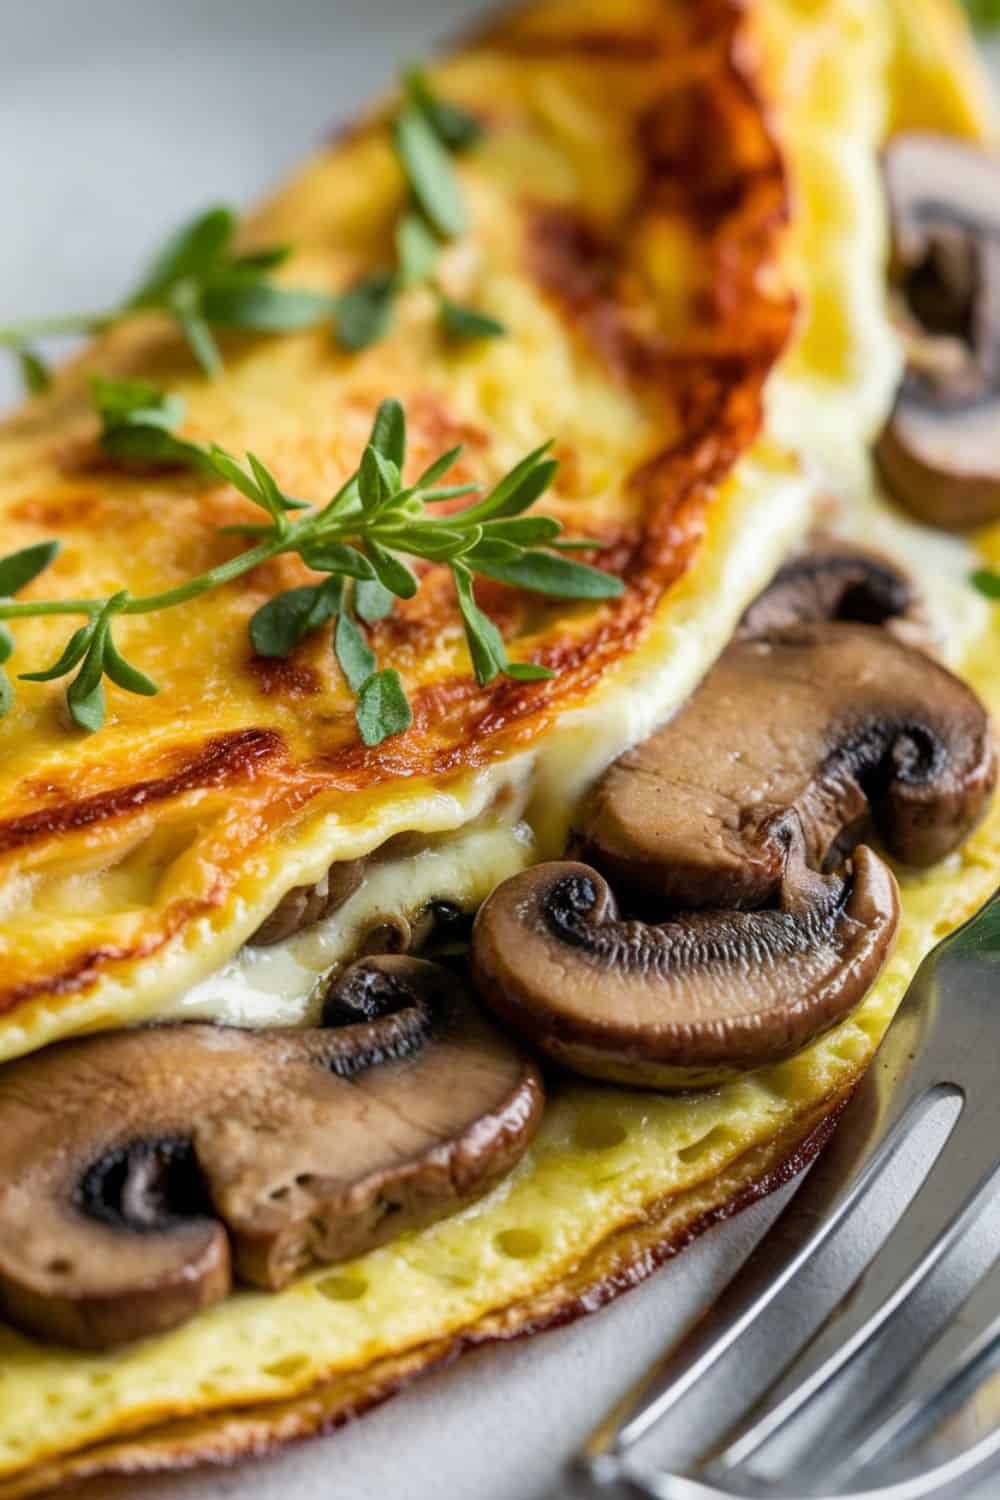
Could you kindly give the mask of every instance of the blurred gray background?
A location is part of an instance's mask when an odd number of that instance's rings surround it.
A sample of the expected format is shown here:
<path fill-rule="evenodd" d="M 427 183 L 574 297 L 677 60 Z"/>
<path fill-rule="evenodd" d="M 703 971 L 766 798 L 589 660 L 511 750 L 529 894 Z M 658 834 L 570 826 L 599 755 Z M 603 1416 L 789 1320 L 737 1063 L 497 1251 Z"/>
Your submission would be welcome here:
<path fill-rule="evenodd" d="M 162 233 L 210 202 L 245 204 L 260 194 L 329 130 L 390 79 L 398 63 L 424 52 L 484 8 L 462 0 L 34 0 L 0 0 L 0 324 L 10 317 L 98 308 L 125 290 Z M 177 1479 L 93 1485 L 79 1500 L 408 1500 L 537 1500 L 551 1494 L 566 1455 L 721 1283 L 775 1209 L 774 1201 L 717 1230 L 637 1292 L 592 1319 L 527 1344 L 479 1352 L 336 1436 L 226 1473 L 208 1471 Z M 768 1330 L 726 1364 L 720 1385 L 674 1428 L 664 1456 L 683 1453 L 720 1426 L 729 1402 L 773 1371 L 796 1318 L 786 1305 Z M 893 1184 L 848 1242 L 820 1265 L 810 1282 L 813 1308 L 819 1311 L 916 1178 L 919 1149 L 900 1162 Z M 952 1301 L 963 1278 L 955 1275 L 947 1290 L 919 1307 L 899 1331 L 902 1346 L 918 1348 L 937 1309 Z M 0 408 L 15 399 L 20 385 L 8 361 L 0 358 Z M 997 1244 L 995 1222 L 969 1249 L 967 1261 L 983 1261 Z M 996 1500 L 997 1485 L 987 1484 L 980 1500 Z"/>

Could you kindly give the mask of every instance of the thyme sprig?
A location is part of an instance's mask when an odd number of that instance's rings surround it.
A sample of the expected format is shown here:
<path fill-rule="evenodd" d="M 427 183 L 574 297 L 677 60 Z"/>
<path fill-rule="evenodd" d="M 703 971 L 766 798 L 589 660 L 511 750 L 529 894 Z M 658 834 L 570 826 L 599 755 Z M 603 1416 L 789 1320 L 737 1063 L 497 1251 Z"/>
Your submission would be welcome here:
<path fill-rule="evenodd" d="M 257 610 L 248 625 L 252 645 L 260 656 L 284 659 L 309 632 L 333 620 L 333 650 L 357 701 L 356 720 L 365 744 L 373 745 L 408 728 L 413 716 L 400 676 L 393 666 L 379 666 L 362 624 L 372 624 L 418 591 L 419 579 L 404 559 L 417 558 L 447 564 L 453 576 L 469 652 L 478 682 L 485 684 L 501 674 L 526 682 L 554 675 L 537 662 L 510 662 L 501 633 L 475 600 L 475 574 L 564 600 L 598 600 L 619 595 L 621 580 L 563 555 L 566 549 L 595 547 L 586 539 L 556 542 L 563 527 L 555 517 L 526 512 L 550 486 L 558 466 L 546 443 L 524 457 L 490 492 L 457 511 L 436 515 L 429 506 L 474 493 L 475 485 L 442 483 L 462 451 L 456 447 L 442 454 L 410 485 L 401 478 L 406 452 L 405 410 L 397 400 L 383 400 L 357 470 L 325 505 L 313 507 L 287 494 L 267 467 L 250 452 L 244 464 L 218 445 L 192 442 L 174 432 L 184 413 L 183 402 L 144 382 L 96 381 L 95 398 L 102 420 L 104 449 L 116 459 L 186 464 L 229 482 L 266 515 L 266 521 L 227 527 L 253 543 L 229 561 L 162 592 L 136 597 L 123 588 L 104 598 L 20 600 L 14 597 L 46 569 L 58 553 L 58 541 L 39 543 L 0 559 L 0 664 L 10 659 L 14 644 L 9 622 L 38 616 L 77 615 L 85 617 L 53 664 L 20 675 L 23 680 L 45 682 L 74 674 L 65 694 L 70 717 L 82 730 L 97 731 L 105 719 L 104 678 L 130 694 L 155 695 L 158 685 L 122 655 L 113 636 L 118 619 L 174 608 L 233 581 L 276 556 L 295 554 L 322 580 L 278 593 Z M 13 686 L 0 665 L 0 717 L 13 702 Z"/>
<path fill-rule="evenodd" d="M 409 200 L 395 228 L 396 266 L 376 270 L 360 278 L 342 297 L 335 324 L 340 345 L 357 352 L 378 341 L 391 327 L 398 295 L 421 284 L 433 288 L 437 296 L 441 331 L 449 338 L 468 340 L 498 337 L 505 332 L 504 324 L 483 310 L 456 304 L 437 285 L 437 267 L 443 244 L 461 237 L 466 227 L 466 210 L 451 158 L 476 144 L 483 132 L 477 120 L 458 106 L 438 96 L 425 73 L 415 67 L 404 76 L 404 99 L 393 126 L 394 148 L 409 189 Z"/>
<path fill-rule="evenodd" d="M 35 345 L 48 336 L 102 333 L 138 312 L 156 311 L 175 319 L 200 367 L 209 375 L 219 374 L 223 363 L 215 333 L 228 329 L 251 333 L 282 334 L 330 321 L 341 347 L 358 352 L 389 330 L 398 294 L 416 285 L 436 286 L 436 268 L 442 244 L 465 233 L 466 211 L 451 159 L 478 141 L 482 130 L 475 118 L 435 92 L 425 74 L 414 68 L 404 77 L 404 100 L 393 126 L 394 146 L 410 190 L 410 201 L 396 228 L 396 266 L 365 275 L 342 295 L 288 287 L 274 282 L 273 274 L 289 257 L 292 246 L 276 245 L 241 254 L 232 249 L 238 218 L 228 206 L 213 207 L 179 229 L 165 243 L 134 290 L 117 305 L 103 310 L 26 320 L 0 326 L 0 341 L 18 360 L 25 389 L 36 395 L 51 384 L 50 369 Z M 483 311 L 455 304 L 437 288 L 441 330 L 446 337 L 470 340 L 503 334 L 503 324 Z"/>
<path fill-rule="evenodd" d="M 138 285 L 119 305 L 100 311 L 35 319 L 0 327 L 0 341 L 17 355 L 26 387 L 35 393 L 47 387 L 50 377 L 46 365 L 33 346 L 36 339 L 52 335 L 100 333 L 138 312 L 157 311 L 174 318 L 199 364 L 206 373 L 216 375 L 223 365 L 214 332 L 229 329 L 258 333 L 282 333 L 308 327 L 335 315 L 339 300 L 332 295 L 275 284 L 271 274 L 288 258 L 292 248 L 281 244 L 240 255 L 231 248 L 238 220 L 230 208 L 217 205 L 182 227 L 162 247 Z"/>

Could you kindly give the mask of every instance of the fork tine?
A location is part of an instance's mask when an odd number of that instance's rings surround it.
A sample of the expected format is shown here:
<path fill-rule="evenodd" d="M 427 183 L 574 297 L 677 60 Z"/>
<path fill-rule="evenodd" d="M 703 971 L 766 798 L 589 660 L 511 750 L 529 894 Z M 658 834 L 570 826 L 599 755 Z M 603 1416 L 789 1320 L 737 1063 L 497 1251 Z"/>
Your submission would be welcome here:
<path fill-rule="evenodd" d="M 855 1282 L 816 1335 L 783 1371 L 780 1377 L 739 1426 L 723 1452 L 712 1461 L 711 1473 L 730 1473 L 749 1464 L 754 1455 L 818 1398 L 835 1377 L 870 1344 L 976 1219 L 999 1169 L 994 1139 L 983 1139 L 975 1111 L 963 1114 L 916 1195 L 863 1274 L 863 1280 Z M 956 1170 L 956 1154 L 961 1153 L 961 1167 Z"/>
<path fill-rule="evenodd" d="M 882 1464 L 913 1448 L 969 1400 L 996 1371 L 1000 1361 L 1000 1264 L 995 1263 L 953 1316 L 927 1356 L 921 1359 L 899 1394 L 894 1409 L 868 1432 L 831 1474 L 831 1486 L 838 1489 L 863 1471 L 878 1463 Z M 970 1337 L 969 1328 L 983 1331 Z"/>
<path fill-rule="evenodd" d="M 656 1425 L 709 1372 L 828 1240 L 874 1184 L 914 1125 L 941 1097 L 956 1096 L 956 1091 L 946 1086 L 928 1090 L 922 1083 L 905 1090 L 896 1089 L 900 1070 L 905 1069 L 912 1038 L 901 1027 L 898 1057 L 891 1051 L 865 1077 L 826 1150 L 821 1155 L 794 1197 L 707 1313 L 592 1438 L 583 1455 L 593 1463 L 603 1455 L 624 1453 Z"/>

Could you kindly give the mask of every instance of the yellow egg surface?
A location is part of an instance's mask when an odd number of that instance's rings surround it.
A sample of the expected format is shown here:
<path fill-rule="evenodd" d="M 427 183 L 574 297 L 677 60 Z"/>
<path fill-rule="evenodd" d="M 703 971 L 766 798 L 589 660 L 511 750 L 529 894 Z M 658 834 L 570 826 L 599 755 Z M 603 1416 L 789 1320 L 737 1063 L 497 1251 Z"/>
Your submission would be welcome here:
<path fill-rule="evenodd" d="M 515 330 L 510 347 L 455 354 L 437 349 L 418 301 L 406 308 L 391 347 L 393 389 L 412 401 L 430 389 L 449 417 L 488 433 L 469 461 L 486 478 L 552 429 L 575 449 L 580 491 L 558 493 L 572 527 L 658 530 L 659 506 L 623 480 L 669 446 L 677 411 L 610 364 L 585 316 L 525 274 L 514 244 L 525 224 L 511 191 L 578 208 L 606 227 L 617 224 L 633 163 L 625 148 L 630 111 L 658 94 L 716 100 L 708 163 L 754 161 L 770 206 L 750 236 L 762 252 L 724 336 L 744 343 L 733 400 L 747 421 L 721 470 L 698 475 L 670 548 L 625 596 L 654 597 L 635 635 L 621 635 L 615 609 L 513 623 L 518 650 L 611 640 L 609 665 L 583 683 L 571 665 L 553 688 L 507 712 L 472 686 L 447 604 L 434 597 L 431 652 L 415 620 L 403 671 L 417 694 L 444 680 L 458 714 L 373 758 L 348 743 L 346 698 L 329 668 L 304 655 L 322 685 L 307 701 L 260 691 L 244 661 L 212 657 L 224 621 L 229 644 L 274 579 L 191 617 L 195 659 L 212 661 L 210 708 L 190 699 L 185 738 L 258 729 L 284 747 L 151 815 L 144 808 L 30 845 L 62 881 L 75 860 L 96 893 L 77 933 L 40 875 L 26 897 L 66 964 L 107 920 L 107 870 L 126 869 L 118 887 L 141 942 L 155 932 L 148 990 L 134 957 L 114 958 L 87 985 L 58 992 L 42 948 L 13 920 L 4 971 L 50 987 L 7 1008 L 5 1056 L 71 1031 L 148 1016 L 234 953 L 277 894 L 335 855 L 408 827 L 448 833 L 486 804 L 464 781 L 521 752 L 533 759 L 524 809 L 543 851 L 559 842 L 576 790 L 561 732 L 575 725 L 586 777 L 644 724 L 627 705 L 656 684 L 655 717 L 682 700 L 728 637 L 742 608 L 810 520 L 810 492 L 834 498 L 840 522 L 913 563 L 952 661 L 1000 713 L 1000 615 L 967 588 L 975 547 L 943 540 L 899 520 L 877 491 L 866 452 L 890 405 L 901 357 L 885 309 L 886 226 L 876 158 L 887 133 L 903 124 L 979 133 L 986 128 L 985 98 L 956 9 L 937 0 L 707 0 L 703 5 L 578 0 L 529 7 L 482 44 L 441 64 L 440 81 L 457 99 L 489 98 L 498 120 L 480 159 L 463 168 L 477 217 L 475 284 Z M 89 1357 L 0 1331 L 0 1500 L 36 1493 L 78 1476 L 228 1459 L 335 1425 L 457 1349 L 543 1327 L 595 1306 L 639 1279 L 714 1219 L 735 1211 L 807 1161 L 872 1054 L 922 955 L 994 891 L 1000 869 L 1000 815 L 995 809 L 965 848 L 929 874 L 902 877 L 903 923 L 893 958 L 861 1010 L 797 1058 L 702 1095 L 671 1096 L 568 1083 L 553 1091 L 539 1135 L 512 1176 L 475 1207 L 351 1262 L 308 1275 L 277 1295 L 241 1292 L 171 1334 L 122 1352 Z M 311 334 L 234 351 L 232 372 L 209 392 L 190 376 L 169 338 L 157 330 L 127 330 L 84 366 L 162 369 L 191 396 L 191 433 L 258 445 L 292 490 L 310 495 L 334 488 L 387 385 L 384 348 L 347 361 Z M 27 503 L 108 506 L 100 524 L 157 537 L 154 510 L 169 498 L 205 558 L 217 544 L 207 524 L 243 512 L 232 494 L 64 468 L 94 438 L 72 370 L 48 399 L 13 420 L 0 457 L 0 505 L 6 525 Z M 368 264 L 400 189 L 378 122 L 318 158 L 257 220 L 253 232 L 305 240 L 300 264 L 324 287 Z M 105 739 L 68 749 L 51 695 L 41 691 L 18 711 L 0 772 L 3 817 L 37 756 L 57 784 L 72 763 L 87 795 L 101 796 L 141 754 L 145 771 L 176 764 L 176 712 L 121 702 Z M 710 293 L 692 297 L 692 203 L 685 199 L 628 237 L 641 312 L 685 361 L 716 363 L 721 335 Z M 232 888 L 156 947 L 174 891 L 187 889 L 184 863 L 232 859 L 231 837 L 250 842 Z M 72 567 L 95 587 L 116 582 L 129 550 L 97 556 L 94 527 L 73 528 Z M 344 785 L 318 791 L 289 822 L 288 784 L 311 787 L 320 733 Z M 151 888 L 141 851 L 146 837 L 178 840 L 161 885 Z M 151 635 L 145 647 L 171 698 L 188 668 Z M 459 784 L 450 810 L 439 802 L 442 750 Z M 980 554 L 1000 563 L 1000 526 L 976 540 Z M 684 104 L 659 145 L 669 155 L 683 135 Z M 753 219 L 758 189 L 744 188 L 731 213 Z M 180 567 L 165 545 L 135 567 Z M 798 302 L 793 340 L 783 351 L 789 288 Z M 39 522 L 18 519 L 17 542 L 37 539 Z M 142 900 L 127 900 L 133 865 L 145 883 Z M 567 809 L 552 817 L 550 801 L 565 781 Z M 764 364 L 747 384 L 748 342 Z M 646 69 L 651 33 L 664 50 Z"/>

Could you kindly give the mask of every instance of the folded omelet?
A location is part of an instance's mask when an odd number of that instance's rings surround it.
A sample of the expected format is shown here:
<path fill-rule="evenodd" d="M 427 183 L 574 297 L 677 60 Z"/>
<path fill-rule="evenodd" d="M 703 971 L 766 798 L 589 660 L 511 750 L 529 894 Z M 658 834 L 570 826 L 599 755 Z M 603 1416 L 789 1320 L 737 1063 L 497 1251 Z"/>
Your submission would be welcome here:
<path fill-rule="evenodd" d="M 989 128 L 985 96 L 958 12 L 938 0 L 702 0 L 543 0 L 509 16 L 433 68 L 435 84 L 484 118 L 485 140 L 458 167 L 472 225 L 442 265 L 449 293 L 485 304 L 506 324 L 507 337 L 466 347 L 442 342 L 426 292 L 408 291 L 388 336 L 361 354 L 338 350 L 326 328 L 228 346 L 225 376 L 206 383 L 169 329 L 139 317 L 103 340 L 0 431 L 0 500 L 5 552 L 59 534 L 63 553 L 24 597 L 165 588 L 232 555 L 221 528 L 249 514 L 235 490 L 185 473 L 127 473 L 101 461 L 86 386 L 90 372 L 151 377 L 188 398 L 185 435 L 259 453 L 289 492 L 318 500 L 349 474 L 383 396 L 405 402 L 415 469 L 461 440 L 464 477 L 487 484 L 554 433 L 561 467 L 547 509 L 605 547 L 600 561 L 625 583 L 620 599 L 573 607 L 500 589 L 482 596 L 515 654 L 555 668 L 551 682 L 475 682 L 444 570 L 372 630 L 378 654 L 399 668 L 415 710 L 411 730 L 371 748 L 359 743 L 351 698 L 326 644 L 308 637 L 285 662 L 253 655 L 246 622 L 270 595 L 309 576 L 287 557 L 178 614 L 130 618 L 122 642 L 161 685 L 155 700 L 111 692 L 107 727 L 87 740 L 67 731 L 57 687 L 26 684 L 0 732 L 0 1058 L 11 1061 L 61 1039 L 151 1020 L 201 1019 L 267 1028 L 315 1021 L 319 977 L 360 950 L 373 923 L 411 920 L 434 899 L 473 910 L 503 878 L 562 851 L 580 798 L 607 764 L 669 717 L 707 673 L 752 600 L 820 518 L 904 561 L 922 589 L 942 655 L 1000 710 L 995 610 L 967 587 L 976 548 L 903 522 L 878 492 L 868 452 L 891 407 L 903 360 L 886 301 L 887 228 L 877 153 L 892 130 L 920 127 L 981 138 Z M 70 1352 L 0 1329 L 0 1497 L 30 1495 L 78 1476 L 227 1459 L 341 1422 L 458 1349 L 540 1328 L 596 1306 L 635 1282 L 707 1225 L 781 1183 L 817 1150 L 874 1049 L 922 954 L 993 892 L 1000 867 L 1000 820 L 992 813 L 966 845 L 926 875 L 901 875 L 903 918 L 894 954 L 862 1009 L 799 1055 L 702 1094 L 672 1095 L 551 1082 L 542 1125 L 511 1177 L 472 1207 L 271 1294 L 240 1290 L 173 1331 L 111 1354 Z M 246 227 L 246 245 L 291 240 L 294 284 L 336 291 L 380 263 L 404 189 L 381 110 L 318 155 Z M 249 942 L 291 890 L 319 882 L 333 863 L 371 858 L 361 884 L 330 917 L 267 948 Z M 63 644 L 57 620 L 19 626 L 18 654 L 49 661 Z M 980 556 L 1000 562 L 1000 528 L 976 536 Z"/>

